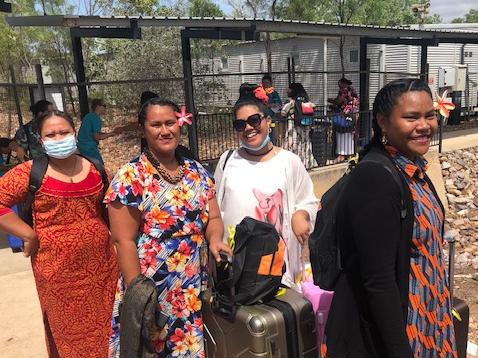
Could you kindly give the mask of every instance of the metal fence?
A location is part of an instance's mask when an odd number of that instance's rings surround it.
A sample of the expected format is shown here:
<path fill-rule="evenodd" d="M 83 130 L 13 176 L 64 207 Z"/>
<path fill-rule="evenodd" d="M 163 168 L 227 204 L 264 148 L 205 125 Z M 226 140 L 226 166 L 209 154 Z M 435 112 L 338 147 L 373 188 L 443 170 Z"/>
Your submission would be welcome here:
<path fill-rule="evenodd" d="M 372 127 L 372 111 L 360 112 L 350 128 L 340 128 L 333 124 L 335 115 L 329 112 L 325 113 L 320 109 L 315 112 L 313 124 L 307 126 L 297 125 L 291 120 L 284 119 L 275 121 L 271 136 L 276 145 L 291 151 L 300 157 L 307 169 L 337 164 L 358 153 L 370 140 L 373 134 Z M 198 116 L 198 131 L 200 160 L 207 162 L 212 162 L 211 167 L 218 160 L 221 154 L 228 150 L 239 147 L 239 138 L 232 126 L 232 113 L 217 113 L 215 114 L 205 114 Z M 438 131 L 432 139 L 431 146 L 438 146 L 441 140 L 442 131 Z"/>
<path fill-rule="evenodd" d="M 284 102 L 287 98 L 287 88 L 292 81 L 301 82 L 309 93 L 310 100 L 317 105 L 313 124 L 309 126 L 294 126 L 292 122 L 283 119 L 277 120 L 273 133 L 276 144 L 295 153 L 301 157 L 307 168 L 330 165 L 341 161 L 342 157 L 355 153 L 367 143 L 371 137 L 371 111 L 364 111 L 359 114 L 354 128 L 343 134 L 333 125 L 333 116 L 328 110 L 326 99 L 337 95 L 337 82 L 343 75 L 357 82 L 360 73 L 356 71 L 341 72 L 303 71 L 294 73 L 286 72 L 273 72 L 274 84 Z M 238 89 L 242 82 L 260 83 L 263 73 L 229 73 L 227 74 L 201 74 L 193 76 L 194 88 L 193 96 L 196 110 L 196 131 L 199 157 L 202 162 L 216 161 L 224 151 L 238 146 L 238 138 L 232 127 L 232 117 L 231 108 L 239 96 Z M 161 78 L 157 79 L 141 79 L 118 81 L 98 81 L 86 83 L 90 98 L 99 97 L 106 99 L 109 105 L 105 121 L 107 125 L 116 125 L 136 121 L 140 95 L 142 91 L 148 90 L 156 92 L 163 98 L 169 98 L 179 103 L 184 100 L 183 84 L 187 80 L 183 78 Z M 0 84 L 0 135 L 11 137 L 18 126 L 17 106 L 12 84 Z M 61 94 L 61 101 L 67 112 L 79 114 L 77 89 L 78 83 L 67 83 L 45 84 L 45 90 L 56 90 Z M 34 99 L 38 86 L 32 83 L 28 84 L 16 84 L 17 99 L 24 118 L 29 118 L 28 108 Z M 478 121 L 474 121 L 474 113 L 469 110 L 464 118 L 466 123 L 471 126 L 478 126 Z M 369 83 L 369 95 L 378 88 L 376 83 Z M 438 145 L 440 141 L 438 134 L 433 141 L 433 145 Z M 375 73 L 369 72 L 369 78 L 373 80 Z M 402 73 L 404 78 L 414 75 Z"/>

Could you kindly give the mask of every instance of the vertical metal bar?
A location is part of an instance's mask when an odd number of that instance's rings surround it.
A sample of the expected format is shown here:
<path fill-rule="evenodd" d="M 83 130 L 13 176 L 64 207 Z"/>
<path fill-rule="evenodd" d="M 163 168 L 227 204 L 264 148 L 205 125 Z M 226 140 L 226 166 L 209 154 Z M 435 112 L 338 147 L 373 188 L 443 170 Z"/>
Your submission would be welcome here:
<path fill-rule="evenodd" d="M 10 67 L 10 73 L 11 79 L 13 86 L 13 94 L 15 102 L 18 119 L 20 127 L 23 127 L 24 123 L 23 124 L 23 119 L 21 111 L 20 101 L 19 98 L 16 83 L 16 79 L 14 69 L 12 65 Z"/>
<path fill-rule="evenodd" d="M 427 62 L 428 50 L 428 46 L 426 45 L 422 45 L 421 48 L 420 76 L 421 79 L 427 82 L 428 82 L 428 69 Z"/>
<path fill-rule="evenodd" d="M 288 78 L 288 86 L 290 86 L 292 82 L 292 78 L 291 59 L 290 57 L 287 57 L 287 66 L 288 72 L 287 70 Z"/>
<path fill-rule="evenodd" d="M 291 59 L 292 76 L 292 82 L 294 83 L 296 82 L 295 77 L 295 63 L 294 56 L 292 56 Z"/>
<path fill-rule="evenodd" d="M 35 67 L 36 79 L 37 83 L 37 87 L 39 91 L 39 99 L 42 100 L 46 100 L 46 94 L 45 90 L 44 81 L 41 64 L 36 64 Z"/>
<path fill-rule="evenodd" d="M 367 38 L 361 37 L 360 40 L 360 60 L 359 64 L 360 74 L 359 92 L 360 98 L 360 115 L 359 119 L 360 125 L 359 134 L 357 135 L 362 139 L 365 131 L 364 120 L 362 120 L 362 117 L 365 112 L 369 110 L 369 91 L 368 76 L 367 67 L 368 63 L 367 58 L 367 47 L 368 43 Z"/>
<path fill-rule="evenodd" d="M 89 112 L 87 88 L 85 84 L 86 80 L 83 55 L 82 48 L 81 37 L 73 36 L 72 31 L 74 29 L 70 29 L 75 70 L 76 78 L 77 83 L 81 83 L 77 86 L 78 88 L 80 111 L 81 117 L 85 116 Z"/>
<path fill-rule="evenodd" d="M 183 69 L 184 85 L 184 89 L 185 103 L 187 108 L 189 112 L 196 116 L 193 91 L 192 63 L 191 50 L 190 39 L 185 32 L 189 29 L 183 29 L 181 33 L 182 61 Z M 199 153 L 197 133 L 197 123 L 193 119 L 192 125 L 188 127 L 189 145 L 190 149 L 195 156 L 200 159 Z"/>
<path fill-rule="evenodd" d="M 323 72 L 324 70 L 323 77 L 323 103 L 327 105 L 328 95 L 328 40 L 326 37 L 323 41 Z M 324 112 L 324 110 L 322 114 L 326 113 Z"/>
<path fill-rule="evenodd" d="M 443 116 L 439 115 L 440 119 L 439 132 L 439 140 L 438 149 L 439 153 L 442 153 L 442 148 L 443 136 L 443 132 L 444 120 Z"/>

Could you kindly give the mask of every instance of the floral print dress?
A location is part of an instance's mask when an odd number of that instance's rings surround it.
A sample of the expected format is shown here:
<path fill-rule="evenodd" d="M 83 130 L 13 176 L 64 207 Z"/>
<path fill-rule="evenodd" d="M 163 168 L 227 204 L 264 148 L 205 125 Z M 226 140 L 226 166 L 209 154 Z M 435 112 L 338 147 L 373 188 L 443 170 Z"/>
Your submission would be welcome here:
<path fill-rule="evenodd" d="M 175 185 L 163 180 L 144 154 L 122 167 L 114 178 L 106 195 L 105 202 L 110 203 L 117 200 L 124 205 L 131 206 L 140 210 L 142 219 L 137 239 L 138 253 L 142 274 L 152 279 L 156 284 L 160 309 L 169 316 L 165 329 L 167 333 L 165 337 L 154 337 L 153 341 L 158 357 L 204 357 L 203 329 L 200 294 L 206 285 L 207 275 L 206 244 L 204 234 L 209 215 L 208 201 L 215 196 L 214 182 L 206 170 L 199 163 L 184 158 L 185 172 L 182 180 Z M 119 306 L 122 301 L 124 292 L 124 282 L 120 277 L 113 312 L 112 335 L 110 341 L 110 357 L 119 357 L 120 342 Z"/>

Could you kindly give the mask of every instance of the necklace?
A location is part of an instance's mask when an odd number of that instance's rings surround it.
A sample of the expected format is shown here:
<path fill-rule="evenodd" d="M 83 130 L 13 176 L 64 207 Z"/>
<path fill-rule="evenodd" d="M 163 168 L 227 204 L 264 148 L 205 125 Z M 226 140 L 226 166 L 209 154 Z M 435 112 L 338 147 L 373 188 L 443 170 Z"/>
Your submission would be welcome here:
<path fill-rule="evenodd" d="M 74 183 L 73 179 L 78 162 L 78 156 L 75 155 L 75 162 L 69 174 L 68 173 L 64 173 L 65 170 L 63 169 L 62 171 L 61 167 L 54 165 L 52 167 L 54 170 L 68 177 L 69 177 L 69 181 L 70 183 Z M 51 162 L 50 165 L 52 165 Z M 56 166 L 56 170 L 55 168 Z"/>
<path fill-rule="evenodd" d="M 274 148 L 274 146 L 271 146 L 266 152 L 259 154 L 257 154 L 251 151 L 246 148 L 244 148 L 245 152 L 249 155 L 258 157 L 263 156 L 271 152 Z"/>
<path fill-rule="evenodd" d="M 145 152 L 146 157 L 155 168 L 162 178 L 168 182 L 173 184 L 177 184 L 183 177 L 184 175 L 185 169 L 184 165 L 179 165 L 174 175 L 171 175 L 164 167 L 155 157 L 150 151 L 148 148 Z"/>

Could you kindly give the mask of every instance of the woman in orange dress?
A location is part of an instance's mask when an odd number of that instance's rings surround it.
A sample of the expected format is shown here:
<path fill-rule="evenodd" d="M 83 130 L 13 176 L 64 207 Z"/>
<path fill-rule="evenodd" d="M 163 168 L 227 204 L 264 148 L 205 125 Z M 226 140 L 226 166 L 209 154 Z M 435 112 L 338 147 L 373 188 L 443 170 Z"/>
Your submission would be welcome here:
<path fill-rule="evenodd" d="M 108 352 L 108 340 L 111 324 L 111 314 L 118 274 L 114 251 L 110 241 L 108 228 L 102 217 L 103 185 L 100 174 L 89 161 L 76 154 L 76 136 L 72 119 L 59 112 L 49 112 L 39 122 L 40 136 L 48 158 L 48 167 L 41 186 L 35 195 L 32 207 L 33 227 L 24 222 L 10 208 L 26 199 L 32 161 L 20 164 L 0 179 L 0 229 L 21 238 L 24 242 L 24 256 L 30 257 L 43 315 L 47 347 L 50 357 L 106 357 Z"/>

